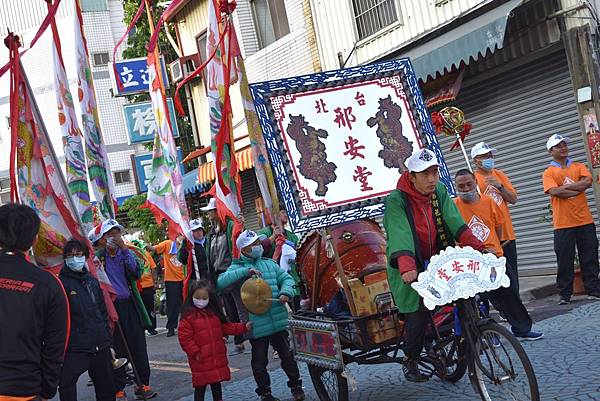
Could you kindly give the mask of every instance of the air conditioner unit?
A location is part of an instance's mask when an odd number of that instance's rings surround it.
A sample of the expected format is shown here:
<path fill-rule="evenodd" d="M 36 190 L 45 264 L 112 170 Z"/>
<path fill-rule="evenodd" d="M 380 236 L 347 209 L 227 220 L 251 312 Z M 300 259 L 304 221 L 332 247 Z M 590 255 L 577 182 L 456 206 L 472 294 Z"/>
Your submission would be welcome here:
<path fill-rule="evenodd" d="M 184 73 L 182 63 L 182 58 L 181 58 L 169 64 L 169 66 L 172 82 L 178 82 L 184 79 Z"/>
<path fill-rule="evenodd" d="M 172 81 L 177 82 L 182 80 L 193 72 L 199 65 L 199 58 L 197 53 L 193 55 L 181 57 L 169 65 L 171 74 Z"/>

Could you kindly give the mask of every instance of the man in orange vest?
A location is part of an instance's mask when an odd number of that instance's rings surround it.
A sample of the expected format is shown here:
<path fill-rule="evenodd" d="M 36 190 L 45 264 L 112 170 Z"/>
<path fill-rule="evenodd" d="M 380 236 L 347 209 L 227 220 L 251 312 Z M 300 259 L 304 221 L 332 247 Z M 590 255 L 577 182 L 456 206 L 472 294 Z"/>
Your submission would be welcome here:
<path fill-rule="evenodd" d="M 507 260 L 507 266 L 510 266 L 512 274 L 510 275 L 516 279 L 511 280 L 511 289 L 519 296 L 518 263 L 516 241 L 516 237 L 508 205 L 516 204 L 518 197 L 517 192 L 504 172 L 495 167 L 495 156 L 497 151 L 484 142 L 478 142 L 471 150 L 471 156 L 476 167 L 474 173 L 480 193 L 491 198 L 498 207 L 503 221 L 502 228 L 502 236 L 500 240 L 503 249 L 503 253 Z"/>
<path fill-rule="evenodd" d="M 571 160 L 568 156 L 568 139 L 558 134 L 554 134 L 547 140 L 546 147 L 553 160 L 543 174 L 543 182 L 544 192 L 550 196 L 552 209 L 554 232 L 554 247 L 557 258 L 558 269 L 557 274 L 557 284 L 560 295 L 559 305 L 569 304 L 573 289 L 575 249 L 576 247 L 586 291 L 591 299 L 600 299 L 600 289 L 598 251 L 598 243 L 595 224 L 586 199 L 585 191 L 592 186 L 592 176 L 586 165 Z"/>
<path fill-rule="evenodd" d="M 164 276 L 166 296 L 167 322 L 167 337 L 175 336 L 175 330 L 178 325 L 178 319 L 183 299 L 184 265 L 178 259 L 178 254 L 179 248 L 182 243 L 184 238 L 183 234 L 178 234 L 176 241 L 166 240 L 153 247 L 149 246 L 148 249 L 162 255 L 163 256 Z"/>

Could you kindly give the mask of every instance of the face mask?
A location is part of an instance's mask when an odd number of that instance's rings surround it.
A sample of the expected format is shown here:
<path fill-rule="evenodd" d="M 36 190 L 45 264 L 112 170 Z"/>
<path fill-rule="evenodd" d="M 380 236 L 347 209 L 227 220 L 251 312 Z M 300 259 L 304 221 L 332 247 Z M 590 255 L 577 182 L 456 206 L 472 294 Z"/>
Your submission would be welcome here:
<path fill-rule="evenodd" d="M 111 237 L 106 240 L 106 248 L 113 249 L 117 249 L 118 247 L 117 243 L 115 239 L 116 238 Z"/>
<path fill-rule="evenodd" d="M 65 259 L 65 262 L 68 268 L 75 272 L 81 272 L 85 264 L 86 259 L 85 256 L 73 256 L 75 257 L 70 257 Z"/>
<path fill-rule="evenodd" d="M 253 259 L 257 259 L 261 257 L 262 257 L 264 250 L 262 245 L 258 245 L 251 247 L 251 251 L 249 255 L 247 256 Z"/>
<path fill-rule="evenodd" d="M 482 165 L 483 169 L 487 170 L 491 170 L 494 168 L 495 160 L 491 158 L 486 159 L 482 160 Z"/>
<path fill-rule="evenodd" d="M 199 299 L 193 298 L 193 302 L 194 306 L 200 309 L 203 309 L 209 304 L 209 300 L 207 299 Z"/>
<path fill-rule="evenodd" d="M 478 195 L 477 190 L 471 190 L 473 191 L 465 192 L 457 192 L 458 196 L 462 199 L 467 202 L 472 202 L 476 200 Z"/>
<path fill-rule="evenodd" d="M 203 245 L 205 244 L 205 240 L 207 239 L 203 238 L 201 239 L 195 239 L 194 241 L 196 244 Z"/>

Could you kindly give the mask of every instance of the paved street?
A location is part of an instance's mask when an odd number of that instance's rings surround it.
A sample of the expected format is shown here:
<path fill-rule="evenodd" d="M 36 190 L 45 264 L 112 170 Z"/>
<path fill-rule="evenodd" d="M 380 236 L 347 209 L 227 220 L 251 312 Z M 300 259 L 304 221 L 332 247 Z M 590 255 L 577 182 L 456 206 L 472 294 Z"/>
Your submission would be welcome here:
<path fill-rule="evenodd" d="M 557 306 L 555 297 L 529 302 L 528 307 L 536 322 L 535 328 L 544 331 L 546 338 L 537 342 L 524 343 L 525 348 L 533 363 L 540 387 L 542 401 L 579 401 L 600 400 L 600 381 L 597 376 L 600 371 L 600 302 L 591 302 L 576 298 L 570 306 Z M 400 365 L 385 365 L 363 366 L 350 365 L 348 369 L 357 382 L 357 390 L 349 394 L 352 401 L 426 400 L 447 401 L 475 400 L 475 394 L 466 379 L 455 385 L 444 383 L 435 378 L 424 384 L 407 383 L 403 379 Z M 190 374 L 185 358 L 175 338 L 168 338 L 163 334 L 147 339 L 152 365 L 153 386 L 159 393 L 157 400 L 193 401 Z M 224 386 L 224 400 L 253 400 L 255 386 L 249 365 L 250 354 L 244 354 L 230 357 L 230 366 L 234 369 L 233 380 Z M 270 364 L 272 370 L 273 393 L 284 401 L 290 401 L 291 397 L 285 384 L 287 380 L 277 360 Z M 301 369 L 305 382 L 305 388 L 308 400 L 318 400 L 310 381 L 306 367 L 302 364 Z M 94 400 L 91 388 L 84 385 L 88 378 L 84 375 L 80 380 L 80 400 Z M 128 388 L 131 400 L 133 390 Z M 207 394 L 206 400 L 211 400 L 211 396 Z"/>

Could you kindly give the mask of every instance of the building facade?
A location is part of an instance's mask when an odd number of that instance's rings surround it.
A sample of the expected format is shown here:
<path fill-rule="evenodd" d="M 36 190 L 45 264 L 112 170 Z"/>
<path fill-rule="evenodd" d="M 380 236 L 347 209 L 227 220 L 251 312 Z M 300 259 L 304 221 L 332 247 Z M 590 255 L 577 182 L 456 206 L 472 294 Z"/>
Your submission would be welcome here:
<path fill-rule="evenodd" d="M 319 53 L 325 70 L 404 57 L 410 57 L 426 98 L 435 98 L 437 89 L 460 88 L 454 100 L 437 108 L 450 104 L 461 108 L 474 127 L 465 142 L 468 151 L 478 141 L 485 141 L 498 149 L 497 166 L 506 172 L 519 193 L 519 201 L 511 210 L 517 237 L 520 268 L 527 274 L 541 274 L 555 272 L 552 225 L 548 218 L 549 197 L 543 193 L 542 174 L 551 160 L 545 148 L 546 139 L 553 133 L 560 133 L 571 137 L 570 152 L 572 159 L 586 163 L 594 173 L 594 189 L 587 192 L 594 217 L 598 217 L 596 200 L 598 168 L 588 148 L 588 123 L 597 121 L 598 85 L 589 80 L 596 78 L 598 67 L 596 61 L 597 25 L 596 2 L 569 0 L 438 0 L 416 1 L 379 0 L 375 2 L 360 0 L 335 1 L 311 0 Z M 439 138 L 450 173 L 467 166 L 460 150 L 450 151 L 454 138 Z"/>
<path fill-rule="evenodd" d="M 113 97 L 111 76 L 109 72 L 114 45 L 126 30 L 123 21 L 123 8 L 121 0 L 80 0 L 97 99 L 100 122 L 115 186 L 116 197 L 120 202 L 139 191 L 136 185 L 133 161 L 136 155 L 148 153 L 143 146 L 130 144 L 123 118 L 123 107 L 127 102 L 125 98 Z M 64 161 L 60 131 L 58 124 L 53 80 L 51 36 L 49 29 L 35 47 L 22 58 L 24 66 L 55 150 L 59 156 L 60 161 L 64 166 Z M 16 7 L 15 2 L 8 0 L 0 0 L 0 25 L 5 33 L 7 27 L 23 37 L 25 46 L 29 43 L 47 13 L 46 2 L 35 0 L 21 0 Z M 61 39 L 68 78 L 71 84 L 71 91 L 74 95 L 77 90 L 75 60 L 68 58 L 75 54 L 72 30 L 75 2 L 71 1 L 62 1 L 57 14 L 57 23 L 59 27 L 66 27 Z M 0 147 L 7 150 L 10 143 L 9 128 L 7 123 L 9 114 L 9 96 L 1 96 L 0 101 Z M 8 175 L 8 158 L 0 158 L 0 176 Z M 8 94 L 8 73 L 0 83 L 4 93 Z M 8 52 L 1 52 L 3 64 L 8 60 Z M 2 201 L 6 200 L 2 194 Z"/>
<path fill-rule="evenodd" d="M 322 71 L 321 67 L 312 20 L 309 0 L 239 0 L 232 16 L 245 64 L 249 82 L 258 82 Z M 208 0 L 193 1 L 185 0 L 174 0 L 170 11 L 165 20 L 174 23 L 181 60 L 188 63 L 188 73 L 206 60 L 206 37 L 208 18 Z M 260 215 L 260 194 L 251 163 L 247 162 L 250 152 L 244 113 L 238 84 L 234 84 L 230 92 L 233 111 L 233 120 L 235 147 L 241 167 L 243 207 L 242 212 L 246 220 L 246 227 L 257 228 L 261 226 Z M 195 123 L 200 148 L 210 146 L 208 106 L 204 76 L 190 83 L 187 90 L 189 98 L 188 107 Z M 201 164 L 197 172 L 188 173 L 186 180 L 186 192 L 196 199 L 200 193 L 214 180 L 214 168 L 209 152 L 205 157 L 201 158 Z"/>

